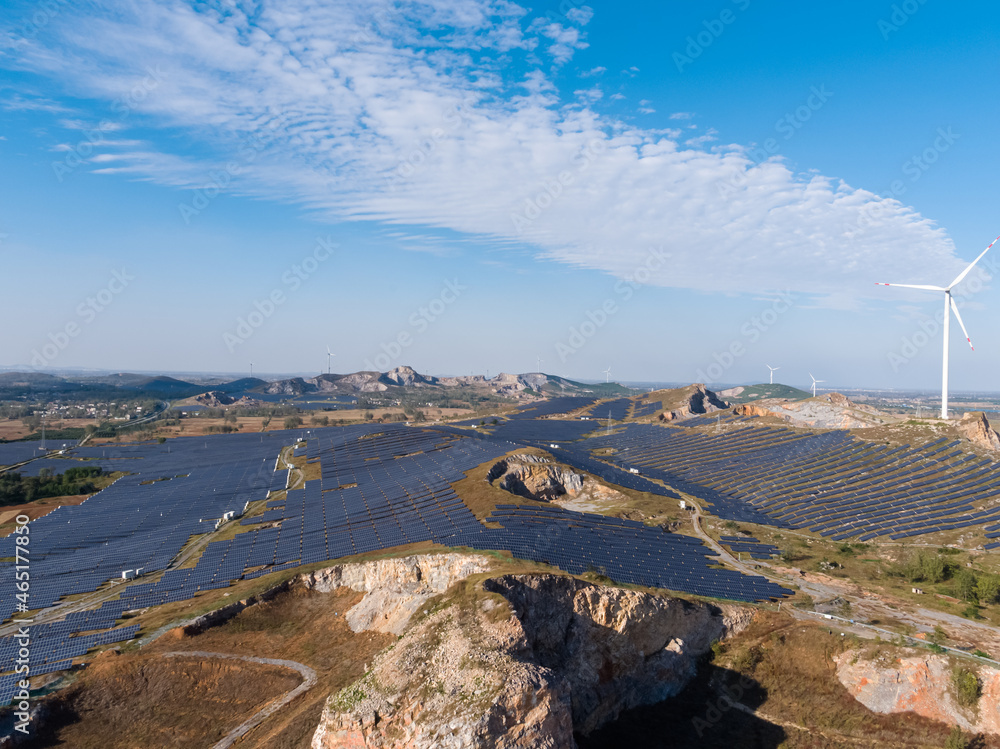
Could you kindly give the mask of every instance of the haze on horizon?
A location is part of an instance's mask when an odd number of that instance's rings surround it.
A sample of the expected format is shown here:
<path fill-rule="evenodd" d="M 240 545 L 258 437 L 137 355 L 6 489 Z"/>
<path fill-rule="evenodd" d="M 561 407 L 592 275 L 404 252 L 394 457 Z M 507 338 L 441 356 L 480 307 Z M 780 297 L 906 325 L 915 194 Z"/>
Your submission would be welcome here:
<path fill-rule="evenodd" d="M 808 384 L 810 371 L 830 384 L 934 390 L 940 378 L 939 298 L 876 287 L 874 282 L 946 284 L 1000 232 L 996 206 L 996 40 L 1000 11 L 994 5 L 869 4 L 771 9 L 743 0 L 683 8 L 570 1 L 530 8 L 501 0 L 442 0 L 436 3 L 230 3 L 217 7 L 185 2 L 63 3 L 45 6 L 14 0 L 0 22 L 0 253 L 8 279 L 0 365 L 6 368 L 248 372 L 324 372 L 330 347 L 336 372 L 409 366 L 426 373 L 542 372 L 597 382 L 608 365 L 619 382 L 763 382 L 770 363 L 788 384 Z M 952 335 L 951 388 L 993 391 L 1000 355 L 999 301 L 988 280 L 1000 263 L 992 253 L 955 294 L 977 351 Z"/>

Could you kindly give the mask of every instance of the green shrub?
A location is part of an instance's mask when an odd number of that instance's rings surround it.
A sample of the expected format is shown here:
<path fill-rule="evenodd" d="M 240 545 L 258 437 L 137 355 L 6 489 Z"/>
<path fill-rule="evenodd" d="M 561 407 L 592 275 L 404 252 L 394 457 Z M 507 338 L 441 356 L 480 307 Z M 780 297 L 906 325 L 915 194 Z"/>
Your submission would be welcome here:
<path fill-rule="evenodd" d="M 982 691 L 982 685 L 976 673 L 970 669 L 966 668 L 959 668 L 952 673 L 952 682 L 954 687 L 957 700 L 959 704 L 965 707 L 973 707 L 978 704 Z"/>

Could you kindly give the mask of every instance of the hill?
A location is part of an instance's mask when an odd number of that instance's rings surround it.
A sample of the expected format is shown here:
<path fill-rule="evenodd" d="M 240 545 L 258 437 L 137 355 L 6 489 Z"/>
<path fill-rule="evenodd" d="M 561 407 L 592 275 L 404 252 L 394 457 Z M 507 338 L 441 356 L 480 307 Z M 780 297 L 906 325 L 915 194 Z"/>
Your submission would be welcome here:
<path fill-rule="evenodd" d="M 796 388 L 778 383 L 772 384 L 764 383 L 750 386 L 741 386 L 720 391 L 719 396 L 732 403 L 745 403 L 763 399 L 783 399 L 796 401 L 811 398 L 811 393 Z"/>

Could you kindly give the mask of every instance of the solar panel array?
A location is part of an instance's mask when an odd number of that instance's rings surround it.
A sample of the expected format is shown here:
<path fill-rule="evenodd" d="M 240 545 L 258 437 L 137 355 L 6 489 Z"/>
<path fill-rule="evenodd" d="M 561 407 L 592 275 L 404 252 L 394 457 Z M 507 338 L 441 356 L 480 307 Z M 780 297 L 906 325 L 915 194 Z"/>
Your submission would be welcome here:
<path fill-rule="evenodd" d="M 662 401 L 658 400 L 645 402 L 637 399 L 633 411 L 633 418 L 643 418 L 652 416 L 662 409 Z"/>
<path fill-rule="evenodd" d="M 745 536 L 721 536 L 719 540 L 733 553 L 749 553 L 751 558 L 759 560 L 766 560 L 781 553 L 779 549 L 773 545 L 761 543 L 757 538 Z"/>
<path fill-rule="evenodd" d="M 883 535 L 895 540 L 930 533 L 987 524 L 987 536 L 1000 538 L 1000 479 L 995 462 L 964 453 L 959 444 L 942 439 L 931 445 L 890 447 L 861 440 L 844 431 L 809 433 L 777 428 L 749 426 L 719 433 L 634 424 L 621 434 L 579 442 L 575 447 L 614 446 L 620 459 L 710 504 L 714 513 L 723 518 L 789 528 L 805 528 L 837 540 L 856 537 L 864 541 Z"/>
<path fill-rule="evenodd" d="M 627 418 L 633 401 L 629 398 L 621 398 L 596 404 L 588 411 L 588 415 L 593 418 L 606 419 L 610 417 L 613 421 L 621 421 Z"/>
<path fill-rule="evenodd" d="M 40 441 L 36 441 L 28 442 L 20 442 L 0 443 L 0 467 L 15 465 L 43 454 Z M 47 445 L 50 449 L 54 446 L 50 440 Z"/>
<path fill-rule="evenodd" d="M 524 419 L 509 420 L 494 430 L 374 425 L 175 439 L 167 442 L 79 448 L 73 452 L 109 470 L 130 473 L 79 506 L 60 508 L 31 524 L 32 609 L 49 607 L 68 595 L 92 592 L 129 569 L 143 568 L 144 578 L 121 586 L 119 596 L 90 611 L 77 612 L 32 634 L 41 655 L 32 661 L 41 669 L 59 668 L 95 646 L 135 636 L 134 628 L 115 626 L 124 612 L 187 599 L 201 592 L 296 566 L 418 542 L 479 549 L 507 549 L 519 557 L 557 565 L 572 573 L 596 570 L 619 581 L 736 600 L 760 600 L 788 594 L 763 578 L 711 567 L 711 552 L 694 539 L 627 521 L 544 506 L 500 506 L 489 519 L 502 527 L 490 529 L 479 522 L 450 486 L 473 467 L 492 461 L 523 444 L 542 444 L 560 461 L 625 487 L 669 497 L 679 496 L 656 481 L 664 477 L 705 493 L 752 518 L 759 510 L 719 488 L 706 488 L 708 477 L 691 473 L 705 460 L 720 460 L 798 442 L 776 431 L 749 431 L 731 445 L 693 431 L 632 426 L 583 440 L 591 426 L 584 422 Z M 319 478 L 266 503 L 260 515 L 240 520 L 240 532 L 234 538 L 208 543 L 194 564 L 177 567 L 180 551 L 192 538 L 212 530 L 223 513 L 236 512 L 286 486 L 288 471 L 276 471 L 279 448 L 304 437 L 306 442 L 295 452 L 319 468 Z M 548 411 L 558 413 L 592 404 L 592 399 L 559 399 Z M 615 464 L 593 456 L 593 449 L 615 447 Z M 0 585 L 12 586 L 12 564 L 0 564 Z M 13 539 L 0 539 L 0 556 L 13 556 Z M 4 598 L 0 611 L 5 619 L 14 612 L 14 603 Z M 11 638 L 0 638 L 0 653 L 10 652 Z M 10 696 L 0 673 L 0 703 Z M 627 469 L 642 464 L 639 474 Z"/>
<path fill-rule="evenodd" d="M 541 417 L 567 413 L 581 409 L 593 404 L 597 399 L 596 397 L 580 396 L 567 396 L 554 398 L 524 406 L 517 413 L 510 415 L 508 419 L 517 420 L 535 419 Z"/>

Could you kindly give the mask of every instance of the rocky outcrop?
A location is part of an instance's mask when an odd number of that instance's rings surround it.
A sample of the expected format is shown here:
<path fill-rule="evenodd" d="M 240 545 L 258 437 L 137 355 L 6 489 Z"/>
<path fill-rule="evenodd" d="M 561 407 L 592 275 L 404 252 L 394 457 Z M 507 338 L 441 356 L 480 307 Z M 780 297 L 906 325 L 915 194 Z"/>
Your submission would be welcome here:
<path fill-rule="evenodd" d="M 694 675 L 697 659 L 713 642 L 745 627 L 752 615 L 738 607 L 724 608 L 596 585 L 557 575 L 510 575 L 486 580 L 478 596 L 439 604 L 439 608 L 410 629 L 391 649 L 379 655 L 363 679 L 329 699 L 311 743 L 313 749 L 360 747 L 387 749 L 558 747 L 574 747 L 573 730 L 586 734 L 632 707 L 658 702 L 679 692 Z"/>
<path fill-rule="evenodd" d="M 528 454 L 516 454 L 500 461 L 492 466 L 488 475 L 488 480 L 504 490 L 516 495 L 537 500 L 549 501 L 566 494 L 574 495 L 583 489 L 585 476 L 554 464 L 542 457 Z"/>
<path fill-rule="evenodd" d="M 752 416 L 756 417 L 775 416 L 788 420 L 788 415 L 777 414 L 770 410 L 759 405 L 747 404 L 743 404 L 733 407 L 733 413 L 740 416 Z"/>
<path fill-rule="evenodd" d="M 792 425 L 819 428 L 834 428 L 843 429 L 864 428 L 880 425 L 890 420 L 887 415 L 870 406 L 854 403 L 840 393 L 832 392 L 805 400 L 778 404 L 775 408 L 775 413 L 785 416 Z"/>
<path fill-rule="evenodd" d="M 312 389 L 303 378 L 294 378 L 273 382 L 268 385 L 266 389 L 266 393 L 280 395 L 300 395 L 309 391 Z"/>
<path fill-rule="evenodd" d="M 195 400 L 200 404 L 213 408 L 233 406 L 242 406 L 251 407 L 260 405 L 260 401 L 256 400 L 245 395 L 237 399 L 221 391 L 210 391 L 197 396 Z"/>
<path fill-rule="evenodd" d="M 437 380 L 435 378 L 422 375 L 418 373 L 409 366 L 399 366 L 384 374 L 384 379 L 396 385 L 409 387 L 436 384 Z"/>
<path fill-rule="evenodd" d="M 727 409 L 730 407 L 712 391 L 707 389 L 703 384 L 694 384 L 683 390 L 683 399 L 680 406 L 661 413 L 659 418 L 664 421 L 673 421 L 685 419 L 690 417 Z"/>
<path fill-rule="evenodd" d="M 977 671 L 982 688 L 978 705 L 967 707 L 960 706 L 956 701 L 951 683 L 955 667 L 946 656 L 917 654 L 888 661 L 862 660 L 857 652 L 849 651 L 835 657 L 838 679 L 857 700 L 876 713 L 893 713 L 914 712 L 922 716 L 951 725 L 957 725 L 967 731 L 1000 734 L 1000 670 L 984 666 L 970 666 Z"/>
<path fill-rule="evenodd" d="M 346 613 L 346 619 L 352 631 L 374 630 L 398 635 L 402 633 L 414 613 L 431 597 L 444 592 L 455 582 L 490 569 L 490 560 L 481 556 L 456 554 L 423 555 L 361 563 L 339 565 L 305 574 L 296 583 L 317 592 L 330 592 L 342 587 L 365 593 L 365 597 Z"/>
<path fill-rule="evenodd" d="M 977 446 L 989 450 L 1000 450 L 1000 437 L 992 428 L 985 414 L 981 412 L 970 412 L 964 414 L 958 425 L 958 430 L 964 437 Z"/>

